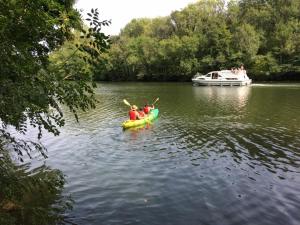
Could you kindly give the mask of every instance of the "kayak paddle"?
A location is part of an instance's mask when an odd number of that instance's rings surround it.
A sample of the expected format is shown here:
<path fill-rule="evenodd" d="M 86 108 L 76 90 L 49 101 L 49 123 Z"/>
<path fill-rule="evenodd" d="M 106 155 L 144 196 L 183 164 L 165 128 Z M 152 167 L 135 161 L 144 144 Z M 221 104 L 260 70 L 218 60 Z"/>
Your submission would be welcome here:
<path fill-rule="evenodd" d="M 154 105 L 158 100 L 159 102 L 159 98 L 158 98 L 151 104 Z"/>
<path fill-rule="evenodd" d="M 131 107 L 132 107 L 129 102 L 125 99 L 123 99 L 123 102 L 127 105 Z"/>

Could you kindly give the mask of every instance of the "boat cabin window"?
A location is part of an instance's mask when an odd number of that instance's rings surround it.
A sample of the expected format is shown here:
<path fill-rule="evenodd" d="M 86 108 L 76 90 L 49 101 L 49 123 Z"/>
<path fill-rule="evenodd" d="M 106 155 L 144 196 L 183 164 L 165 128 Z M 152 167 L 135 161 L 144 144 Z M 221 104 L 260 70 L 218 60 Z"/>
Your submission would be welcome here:
<path fill-rule="evenodd" d="M 212 79 L 218 79 L 218 73 L 212 73 Z"/>
<path fill-rule="evenodd" d="M 211 77 L 211 74 L 207 74 L 206 77 Z"/>

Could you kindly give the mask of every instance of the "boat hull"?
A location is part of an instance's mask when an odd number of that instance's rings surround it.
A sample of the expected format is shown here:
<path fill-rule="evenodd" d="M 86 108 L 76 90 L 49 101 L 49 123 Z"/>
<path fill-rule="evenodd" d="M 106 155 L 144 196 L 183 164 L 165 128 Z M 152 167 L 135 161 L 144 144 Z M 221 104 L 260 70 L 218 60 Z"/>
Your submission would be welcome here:
<path fill-rule="evenodd" d="M 146 118 L 139 120 L 127 120 L 122 123 L 123 130 L 124 129 L 126 129 L 139 126 L 149 123 L 150 123 L 155 119 L 158 117 L 159 111 L 158 109 L 155 109 L 151 110 L 151 111 Z"/>
<path fill-rule="evenodd" d="M 194 79 L 192 80 L 194 85 L 209 86 L 242 86 L 249 85 L 253 82 L 252 81 L 251 79 L 247 80 L 230 80 L 226 81 L 222 80 L 214 80 L 216 81 L 210 80 L 202 80 Z"/>

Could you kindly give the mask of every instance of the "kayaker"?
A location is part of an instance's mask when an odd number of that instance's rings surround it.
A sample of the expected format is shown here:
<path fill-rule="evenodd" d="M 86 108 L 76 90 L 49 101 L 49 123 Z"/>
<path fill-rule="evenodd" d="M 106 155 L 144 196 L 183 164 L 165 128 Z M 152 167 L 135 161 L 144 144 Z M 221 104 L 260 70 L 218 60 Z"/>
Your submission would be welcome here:
<path fill-rule="evenodd" d="M 130 108 L 132 109 L 129 111 L 129 116 L 130 120 L 133 120 L 142 119 L 143 117 L 139 115 L 138 110 L 137 112 L 138 108 L 136 105 L 134 105 Z"/>
<path fill-rule="evenodd" d="M 150 106 L 149 104 L 146 104 L 143 109 L 145 114 L 149 114 L 152 109 L 154 109 L 154 105 Z"/>
<path fill-rule="evenodd" d="M 144 114 L 143 108 L 140 108 L 138 112 L 139 113 L 139 117 L 142 118 L 146 117 L 145 116 L 145 112 Z"/>

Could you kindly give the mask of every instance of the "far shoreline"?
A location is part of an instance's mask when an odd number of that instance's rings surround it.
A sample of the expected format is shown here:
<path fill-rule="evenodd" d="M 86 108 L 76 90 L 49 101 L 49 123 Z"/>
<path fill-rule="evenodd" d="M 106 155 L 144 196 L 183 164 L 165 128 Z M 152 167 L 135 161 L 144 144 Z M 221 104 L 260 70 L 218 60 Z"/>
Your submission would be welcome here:
<path fill-rule="evenodd" d="M 254 75 L 250 73 L 248 73 L 249 78 L 252 79 L 253 84 L 254 83 L 263 83 L 267 82 L 282 83 L 300 83 L 300 72 L 296 72 L 292 71 L 294 72 L 287 72 L 283 73 L 271 74 L 268 75 L 267 73 L 258 75 Z M 146 82 L 144 83 L 151 82 L 173 82 L 171 83 L 180 82 L 191 82 L 191 80 L 194 75 L 190 76 L 190 78 L 188 79 L 179 79 L 184 75 L 180 75 L 176 74 L 178 75 L 169 76 L 170 79 L 159 79 L 159 77 L 155 79 L 144 79 L 146 80 L 140 79 L 132 79 L 132 77 L 127 80 L 118 79 L 114 80 L 102 79 L 104 80 L 96 79 L 93 81 L 97 82 Z M 117 73 L 114 77 L 118 77 Z"/>

